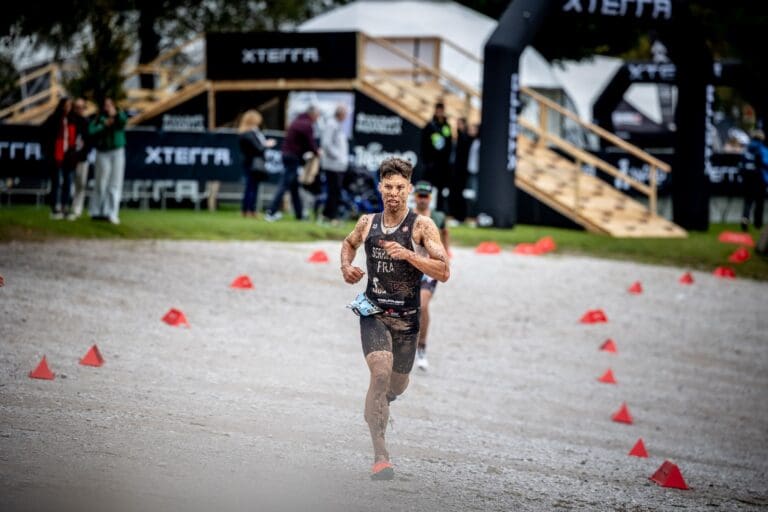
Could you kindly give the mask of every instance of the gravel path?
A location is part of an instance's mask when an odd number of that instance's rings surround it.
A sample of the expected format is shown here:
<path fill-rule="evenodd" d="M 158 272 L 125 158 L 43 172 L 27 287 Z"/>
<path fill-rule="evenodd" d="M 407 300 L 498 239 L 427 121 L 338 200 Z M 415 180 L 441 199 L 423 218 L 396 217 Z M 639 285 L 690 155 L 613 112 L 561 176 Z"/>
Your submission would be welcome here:
<path fill-rule="evenodd" d="M 431 511 L 587 510 L 767 510 L 768 499 L 768 284 L 694 273 L 694 286 L 678 284 L 682 269 L 563 256 L 477 255 L 466 249 L 454 249 L 452 280 L 439 286 L 433 302 L 429 373 L 414 371 L 409 389 L 392 407 L 394 425 L 387 434 L 398 477 L 392 482 L 371 482 L 368 477 L 373 452 L 362 412 L 368 377 L 361 351 L 356 319 L 344 306 L 362 286 L 350 287 L 342 282 L 337 263 L 339 244 L 60 241 L 0 245 L 0 271 L 7 283 L 0 291 L 0 507 L 1 511 L 86 509 L 100 510 Z M 647 479 L 665 459 L 676 461 L 692 491 L 661 488 Z M 159 320 L 171 306 L 184 310 L 192 328 L 172 328 Z M 27 376 L 44 353 L 57 377 L 54 381 L 31 380 Z M 76 362 L 96 342 L 107 362 L 100 368 L 80 366 Z M 592 308 L 603 308 L 610 322 L 583 326 L 577 319 Z M 635 421 L 632 426 L 612 422 L 610 415 L 626 400 Z M 227 284 L 240 274 L 250 274 L 256 290 L 231 290 Z M 647 460 L 626 455 L 640 436 L 651 454 Z M 309 264 L 305 259 L 317 248 L 329 252 L 330 264 Z M 600 384 L 595 378 L 611 367 L 619 385 Z M 597 350 L 608 336 L 616 340 L 618 355 Z M 625 291 L 634 280 L 641 280 L 646 292 L 636 296 Z"/>

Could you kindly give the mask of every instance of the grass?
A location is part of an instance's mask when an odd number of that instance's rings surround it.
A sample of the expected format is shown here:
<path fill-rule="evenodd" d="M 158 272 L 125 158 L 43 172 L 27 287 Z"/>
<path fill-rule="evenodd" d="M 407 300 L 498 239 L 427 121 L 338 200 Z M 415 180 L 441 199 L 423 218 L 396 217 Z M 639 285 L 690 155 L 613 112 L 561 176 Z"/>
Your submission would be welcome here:
<path fill-rule="evenodd" d="M 58 238 L 96 239 L 173 239 L 218 240 L 264 240 L 290 242 L 325 240 L 341 240 L 354 227 L 351 221 L 336 227 L 320 226 L 312 222 L 300 222 L 285 220 L 273 223 L 257 220 L 241 218 L 234 205 L 223 205 L 221 210 L 215 212 L 174 209 L 165 211 L 125 209 L 121 212 L 121 225 L 117 226 L 84 218 L 73 222 L 49 220 L 48 209 L 29 206 L 0 207 L 0 243 L 15 240 L 42 241 Z M 724 230 L 738 231 L 738 225 L 713 224 L 708 232 L 690 232 L 688 239 L 616 239 L 581 231 L 535 226 L 518 226 L 509 230 L 460 227 L 451 229 L 452 244 L 459 246 L 474 246 L 483 241 L 493 240 L 507 250 L 519 242 L 532 242 L 545 235 L 552 236 L 558 245 L 558 252 L 674 266 L 686 269 L 709 271 L 722 264 L 734 267 L 738 276 L 768 281 L 768 259 L 754 254 L 749 261 L 738 265 L 728 264 L 728 256 L 737 246 L 718 242 L 716 237 Z M 756 240 L 759 232 L 752 230 L 751 235 Z"/>

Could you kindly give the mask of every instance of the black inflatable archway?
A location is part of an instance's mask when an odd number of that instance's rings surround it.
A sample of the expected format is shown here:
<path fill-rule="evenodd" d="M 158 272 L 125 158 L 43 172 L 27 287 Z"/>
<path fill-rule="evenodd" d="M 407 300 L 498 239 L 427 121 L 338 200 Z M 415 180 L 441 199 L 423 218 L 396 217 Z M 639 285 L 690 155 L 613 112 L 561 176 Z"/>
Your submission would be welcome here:
<path fill-rule="evenodd" d="M 685 229 L 706 230 L 709 224 L 709 200 L 705 166 L 708 79 L 712 74 L 712 61 L 701 36 L 691 22 L 686 0 L 514 0 L 502 15 L 497 28 L 486 43 L 484 54 L 483 98 L 481 139 L 479 203 L 496 227 L 512 227 L 516 222 L 517 207 L 515 177 L 518 126 L 517 119 L 520 110 L 519 77 L 520 55 L 550 16 L 599 17 L 611 18 L 617 23 L 642 24 L 659 32 L 668 45 L 671 59 L 677 68 L 678 103 L 675 115 L 677 132 L 672 182 L 673 213 L 674 221 Z"/>

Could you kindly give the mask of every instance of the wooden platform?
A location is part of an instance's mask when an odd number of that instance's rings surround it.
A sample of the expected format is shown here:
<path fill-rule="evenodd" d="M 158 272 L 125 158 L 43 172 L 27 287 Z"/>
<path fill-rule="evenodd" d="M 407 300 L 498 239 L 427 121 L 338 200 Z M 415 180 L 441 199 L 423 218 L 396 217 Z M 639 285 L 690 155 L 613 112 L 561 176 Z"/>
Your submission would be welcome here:
<path fill-rule="evenodd" d="M 592 232 L 627 238 L 682 238 L 688 236 L 684 230 L 666 219 L 651 213 L 645 205 L 633 199 L 599 178 L 584 173 L 573 162 L 546 148 L 538 146 L 522 135 L 519 139 L 519 162 L 516 172 L 516 186 Z"/>

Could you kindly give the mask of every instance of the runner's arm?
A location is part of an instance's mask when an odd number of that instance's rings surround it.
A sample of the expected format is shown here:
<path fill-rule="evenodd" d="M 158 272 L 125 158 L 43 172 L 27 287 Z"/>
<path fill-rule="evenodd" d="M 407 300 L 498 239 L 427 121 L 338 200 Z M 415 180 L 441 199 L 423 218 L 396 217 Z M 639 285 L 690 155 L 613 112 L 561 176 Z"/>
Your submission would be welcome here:
<path fill-rule="evenodd" d="M 345 282 L 352 284 L 356 283 L 361 280 L 365 273 L 359 267 L 351 266 L 357 250 L 364 240 L 364 234 L 370 221 L 370 215 L 361 216 L 352 232 L 346 237 L 342 243 L 341 254 L 341 269 Z"/>
<path fill-rule="evenodd" d="M 430 277 L 442 282 L 447 281 L 450 276 L 450 270 L 446 251 L 440 238 L 440 233 L 434 222 L 428 217 L 421 216 L 417 219 L 414 229 L 414 241 L 423 245 L 427 252 L 428 256 L 422 256 L 411 250 L 407 249 L 398 243 L 393 241 L 383 242 L 382 246 L 393 259 L 408 261 L 412 265 Z"/>

